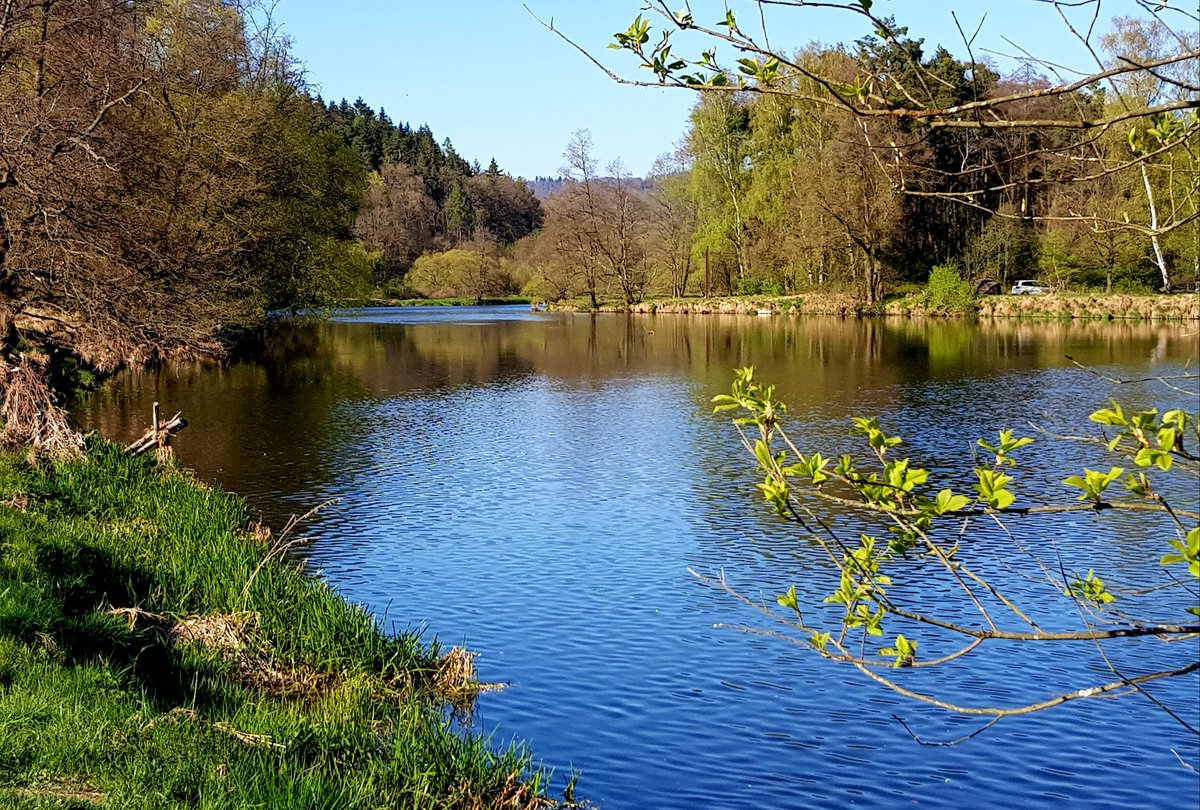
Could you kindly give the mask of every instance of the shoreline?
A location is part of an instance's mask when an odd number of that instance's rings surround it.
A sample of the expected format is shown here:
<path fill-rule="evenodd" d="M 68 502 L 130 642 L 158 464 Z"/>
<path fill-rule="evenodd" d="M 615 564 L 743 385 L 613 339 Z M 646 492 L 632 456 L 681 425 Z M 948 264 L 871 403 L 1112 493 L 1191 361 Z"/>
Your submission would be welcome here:
<path fill-rule="evenodd" d="M 764 296 L 652 299 L 631 305 L 611 302 L 602 303 L 595 311 L 609 313 L 653 314 L 722 315 L 829 315 L 843 317 L 909 317 L 994 319 L 1021 318 L 1045 320 L 1122 320 L 1189 321 L 1200 320 L 1200 293 L 1186 293 L 1142 295 L 1123 294 L 1068 294 L 1052 293 L 1040 296 L 986 296 L 976 299 L 971 310 L 960 312 L 933 311 L 923 305 L 919 294 L 890 299 L 871 306 L 846 293 L 804 293 L 790 296 Z M 584 312 L 594 311 L 576 301 L 546 304 L 547 311 Z"/>

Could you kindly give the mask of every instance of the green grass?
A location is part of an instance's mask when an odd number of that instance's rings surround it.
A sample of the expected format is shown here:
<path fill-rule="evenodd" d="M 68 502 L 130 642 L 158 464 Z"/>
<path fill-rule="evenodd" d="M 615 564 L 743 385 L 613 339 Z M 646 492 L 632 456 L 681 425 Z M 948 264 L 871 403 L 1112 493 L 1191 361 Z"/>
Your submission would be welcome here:
<path fill-rule="evenodd" d="M 114 445 L 94 441 L 85 461 L 34 468 L 9 455 L 0 459 L 0 806 L 23 808 L 324 808 L 529 806 L 548 781 L 520 748 L 494 752 L 484 740 L 453 732 L 432 685 L 440 650 L 409 635 L 386 636 L 367 612 L 346 602 L 321 581 L 272 555 L 270 542 L 241 531 L 248 517 L 244 502 L 173 471 L 161 475 L 147 459 L 126 459 Z M 180 618 L 236 614 L 244 626 L 237 648 L 220 648 L 181 639 L 168 630 Z M 112 607 L 144 610 L 133 625 Z"/>

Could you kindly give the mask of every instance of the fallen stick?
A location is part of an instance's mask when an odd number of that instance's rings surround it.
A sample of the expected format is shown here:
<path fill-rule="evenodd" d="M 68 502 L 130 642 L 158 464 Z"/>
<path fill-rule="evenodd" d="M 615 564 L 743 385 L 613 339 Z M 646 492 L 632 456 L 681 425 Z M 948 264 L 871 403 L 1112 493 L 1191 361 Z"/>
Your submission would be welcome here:
<path fill-rule="evenodd" d="M 126 455 L 137 456 L 154 449 L 169 447 L 172 436 L 187 427 L 188 423 L 178 411 L 170 420 L 160 423 L 158 414 L 159 402 L 153 402 L 153 425 L 145 432 L 143 436 L 126 447 L 124 451 Z"/>

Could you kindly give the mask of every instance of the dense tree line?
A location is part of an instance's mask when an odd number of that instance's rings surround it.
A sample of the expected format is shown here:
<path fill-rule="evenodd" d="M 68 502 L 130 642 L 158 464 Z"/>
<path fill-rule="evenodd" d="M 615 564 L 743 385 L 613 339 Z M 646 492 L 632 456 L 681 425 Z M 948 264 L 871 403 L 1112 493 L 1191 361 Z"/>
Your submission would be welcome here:
<path fill-rule="evenodd" d="M 421 255 L 454 249 L 472 241 L 510 245 L 538 228 L 542 222 L 541 205 L 524 181 L 503 173 L 494 159 L 484 171 L 458 154 L 448 137 L 439 145 L 429 127 L 393 123 L 383 108 L 377 114 L 361 98 L 352 103 L 328 104 L 325 113 L 330 128 L 360 153 L 365 167 L 371 172 L 371 182 L 354 230 L 368 248 L 375 252 L 376 284 L 398 283 Z"/>
<path fill-rule="evenodd" d="M 483 239 L 493 243 L 512 243 L 540 225 L 540 207 L 527 188 L 492 165 L 482 173 L 424 127 L 397 126 L 362 103 L 329 105 L 309 94 L 269 13 L 253 0 L 3 0 L 0 4 L 0 411 L 6 443 L 70 451 L 76 444 L 53 390 L 78 363 L 100 370 L 176 357 L 223 354 L 233 336 L 258 322 L 271 310 L 319 306 L 369 290 L 373 282 L 400 274 L 423 252 Z"/>
<path fill-rule="evenodd" d="M 102 369 L 182 354 L 220 353 L 224 333 L 258 319 L 267 309 L 320 303 L 333 290 L 351 286 L 366 266 L 365 255 L 349 238 L 367 176 L 356 154 L 324 124 L 324 109 L 304 93 L 283 43 L 250 22 L 260 10 L 225 0 L 6 0 L 0 7 L 0 362 L 6 438 L 14 442 L 41 441 L 59 423 L 43 383 L 63 357 L 73 356 Z"/>
<path fill-rule="evenodd" d="M 955 265 L 967 280 L 1036 277 L 1059 287 L 1150 289 L 1189 286 L 1200 276 L 1200 134 L 1197 35 L 1173 31 L 1153 16 L 1117 18 L 1106 35 L 1087 42 L 1098 62 L 1094 81 L 1065 84 L 1042 74 L 1032 62 L 1004 77 L 986 61 L 956 59 L 946 48 L 929 49 L 891 19 L 870 17 L 869 4 L 846 3 L 846 9 L 871 18 L 875 32 L 850 46 L 813 45 L 796 52 L 768 51 L 730 17 L 709 38 L 735 44 L 745 56 L 733 70 L 719 65 L 712 50 L 693 63 L 673 56 L 640 18 L 616 43 L 633 52 L 665 83 L 700 89 L 678 155 L 632 206 L 614 199 L 606 203 L 610 223 L 618 210 L 632 210 L 635 226 L 619 233 L 594 213 L 601 200 L 568 165 L 565 186 L 548 197 L 546 228 L 528 252 L 548 295 L 594 295 L 599 278 L 601 294 L 631 299 L 626 269 L 597 266 L 605 242 L 633 239 L 623 253 L 645 282 L 635 289 L 678 294 L 703 288 L 698 267 L 707 262 L 714 291 L 786 293 L 827 285 L 851 290 L 868 302 L 879 300 L 887 283 L 923 282 L 934 265 Z M 697 30 L 690 14 L 666 12 L 666 32 Z M 606 194 L 612 198 L 622 180 L 608 178 Z M 680 227 L 688 244 L 678 245 Z"/>

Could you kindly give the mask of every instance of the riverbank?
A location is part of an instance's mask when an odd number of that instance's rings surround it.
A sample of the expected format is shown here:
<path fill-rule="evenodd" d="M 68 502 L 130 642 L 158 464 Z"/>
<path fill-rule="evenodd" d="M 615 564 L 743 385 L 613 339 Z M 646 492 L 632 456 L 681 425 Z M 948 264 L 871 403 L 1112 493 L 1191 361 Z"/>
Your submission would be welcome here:
<path fill-rule="evenodd" d="M 1129 294 L 1052 293 L 1047 295 L 985 296 L 975 299 L 970 309 L 952 315 L 991 318 L 1174 320 L 1200 320 L 1200 294 L 1193 293 L 1133 295 Z M 652 299 L 631 305 L 606 301 L 597 309 L 602 312 L 628 312 L 646 314 L 809 314 L 849 317 L 873 315 L 946 317 L 948 313 L 929 310 L 920 292 L 890 299 L 875 305 L 868 305 L 850 293 L 822 292 L 785 296 L 752 296 L 697 298 L 670 298 Z M 548 308 L 558 311 L 588 311 L 589 307 L 579 300 L 550 304 Z"/>
<path fill-rule="evenodd" d="M 553 805 L 544 796 L 548 778 L 519 747 L 495 753 L 483 740 L 452 730 L 446 706 L 465 707 L 477 689 L 469 654 L 382 632 L 374 619 L 284 556 L 299 539 L 251 525 L 245 503 L 172 468 L 160 473 L 148 458 L 126 458 L 116 445 L 91 439 L 84 461 L 32 467 L 14 455 L 0 455 L 0 772 L 0 805 L 7 808 L 338 807 L 532 808 Z"/>

